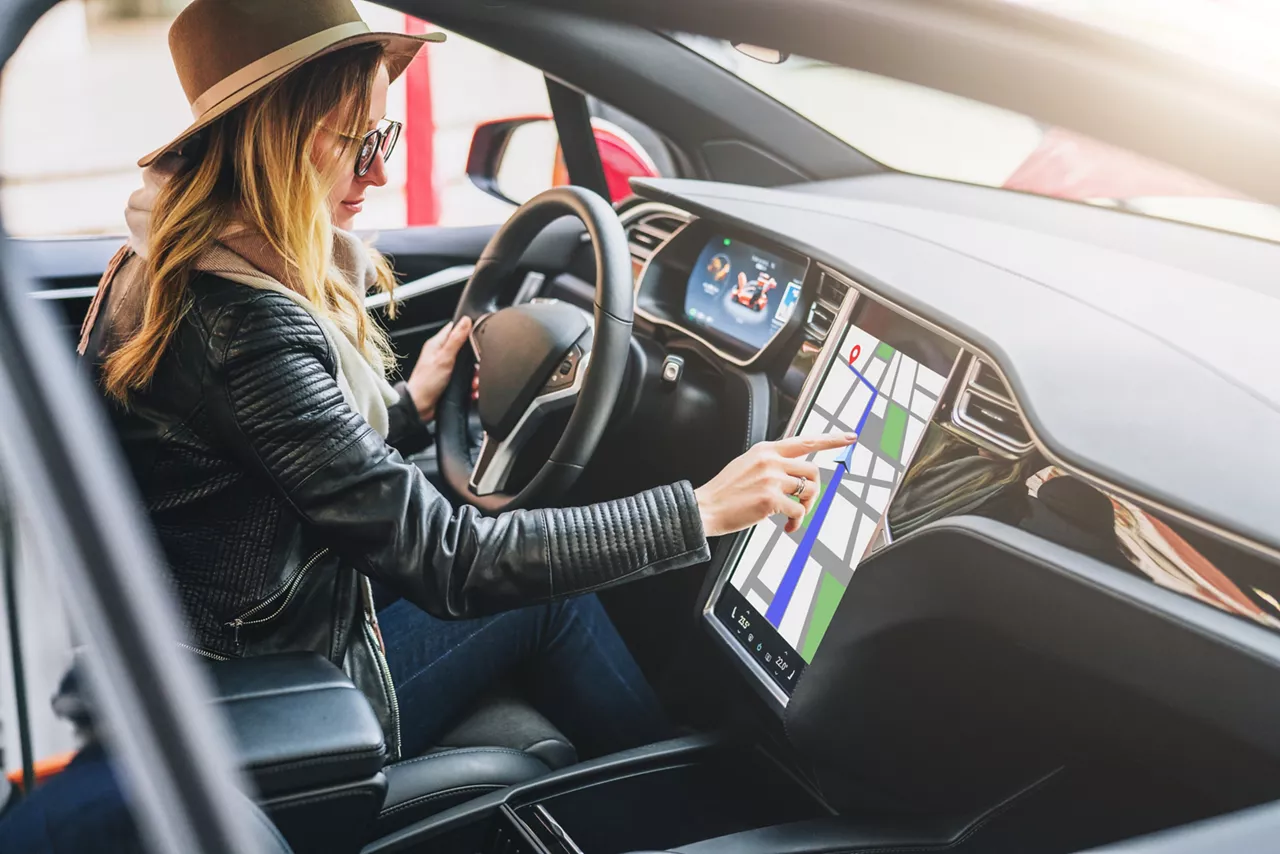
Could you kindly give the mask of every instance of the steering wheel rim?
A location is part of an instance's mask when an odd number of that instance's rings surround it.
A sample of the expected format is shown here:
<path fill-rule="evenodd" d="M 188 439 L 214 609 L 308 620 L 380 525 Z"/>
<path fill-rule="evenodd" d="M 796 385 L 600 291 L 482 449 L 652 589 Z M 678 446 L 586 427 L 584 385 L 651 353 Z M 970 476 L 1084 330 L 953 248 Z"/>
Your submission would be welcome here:
<path fill-rule="evenodd" d="M 476 324 L 470 347 L 463 347 L 437 410 L 437 453 L 441 474 L 460 498 L 490 514 L 552 503 L 573 485 L 596 449 L 614 409 L 627 364 L 634 313 L 633 274 L 626 234 L 611 204 L 592 192 L 568 185 L 543 192 L 519 208 L 490 240 L 462 294 L 453 320 L 467 316 Z M 573 412 L 549 458 L 528 484 L 515 494 L 496 489 L 479 495 L 473 486 L 478 480 L 470 461 L 467 409 L 473 373 L 478 360 L 482 366 L 481 395 L 483 405 L 487 365 L 476 349 L 487 349 L 495 365 L 505 360 L 501 335 L 484 333 L 530 328 L 531 323 L 549 326 L 546 353 L 552 353 L 573 335 L 569 349 L 556 355 L 551 375 L 529 402 L 525 403 L 517 425 L 524 426 L 536 407 L 551 409 L 543 403 L 554 394 L 554 409 L 572 404 Z M 500 299 L 513 295 L 512 275 L 523 254 L 545 227 L 568 214 L 582 221 L 593 245 L 597 273 L 591 330 L 575 336 L 564 304 L 499 308 Z M 571 387 L 548 390 L 560 379 L 555 372 L 572 356 L 575 364 Z M 476 469 L 497 459 L 487 423 L 486 442 Z M 494 437 L 508 427 L 515 413 L 505 412 L 491 419 Z M 531 366 L 525 384 L 540 382 L 539 366 Z M 518 430 L 503 435 L 498 444 L 518 442 Z M 520 309 L 521 318 L 506 314 Z"/>

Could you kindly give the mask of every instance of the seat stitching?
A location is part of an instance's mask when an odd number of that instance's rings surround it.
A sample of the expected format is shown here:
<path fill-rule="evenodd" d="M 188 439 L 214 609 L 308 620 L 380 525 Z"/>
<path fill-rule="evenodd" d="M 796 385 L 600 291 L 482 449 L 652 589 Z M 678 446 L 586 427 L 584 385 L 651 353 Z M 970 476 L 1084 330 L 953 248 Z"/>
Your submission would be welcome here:
<path fill-rule="evenodd" d="M 535 759 L 523 751 L 511 748 L 493 747 L 474 747 L 470 748 L 451 748 L 447 751 L 434 754 L 430 754 L 412 759 L 402 761 L 389 767 L 398 768 L 433 759 L 444 758 L 451 756 L 488 753 L 489 754 L 504 754 L 521 756 L 531 759 Z"/>
<path fill-rule="evenodd" d="M 353 749 L 331 751 L 323 755 L 310 758 L 261 765 L 253 768 L 254 772 L 260 774 L 272 774 L 302 768 L 307 766 L 335 762 L 344 763 L 353 759 L 362 758 L 376 758 L 386 753 L 384 744 L 375 749 L 362 747 Z"/>
<path fill-rule="evenodd" d="M 399 804 L 387 808 L 382 811 L 381 816 L 387 816 L 428 802 L 437 799 L 460 794 L 464 792 L 483 790 L 490 791 L 507 787 L 501 784 L 473 784 L 471 785 L 455 787 L 444 791 L 418 796 Z"/>
<path fill-rule="evenodd" d="M 331 800 L 354 799 L 371 799 L 376 797 L 376 793 L 368 789 L 358 791 L 347 791 L 311 796 L 295 800 L 273 800 L 268 798 L 263 805 L 268 810 L 290 810 L 294 808 L 316 804 Z"/>

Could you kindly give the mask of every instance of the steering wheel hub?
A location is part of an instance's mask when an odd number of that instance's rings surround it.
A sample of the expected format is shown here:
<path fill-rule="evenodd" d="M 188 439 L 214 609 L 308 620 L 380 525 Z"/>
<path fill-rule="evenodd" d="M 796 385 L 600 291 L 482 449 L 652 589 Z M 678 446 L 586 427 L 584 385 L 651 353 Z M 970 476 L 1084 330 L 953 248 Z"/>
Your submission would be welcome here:
<path fill-rule="evenodd" d="M 560 385 L 576 366 L 570 356 L 576 344 L 582 353 L 590 350 L 590 327 L 582 311 L 564 303 L 549 301 L 508 307 L 483 318 L 472 331 L 472 343 L 479 365 L 480 397 L 477 411 L 486 434 L 492 439 L 506 440 L 536 398 Z"/>

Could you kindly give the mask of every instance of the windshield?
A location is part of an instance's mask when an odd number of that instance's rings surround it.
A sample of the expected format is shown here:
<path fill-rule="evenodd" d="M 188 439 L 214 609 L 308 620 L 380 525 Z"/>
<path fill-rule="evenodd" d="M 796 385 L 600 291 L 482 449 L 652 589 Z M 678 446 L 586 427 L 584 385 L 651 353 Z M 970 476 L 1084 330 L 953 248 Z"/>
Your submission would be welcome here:
<path fill-rule="evenodd" d="M 1273 0 L 1095 0 L 1004 0 L 1009 3 L 1025 6 L 1136 41 L 1145 42 L 1186 55 L 1204 63 L 1253 76 L 1271 83 L 1280 82 L 1280 53 L 1274 45 L 1280 25 L 1280 4 Z"/>
<path fill-rule="evenodd" d="M 746 55 L 723 40 L 680 34 L 674 38 L 885 166 L 903 172 L 1066 199 L 1225 230 L 1280 242 L 1280 210 L 1197 176 L 1062 128 L 1047 126 L 1027 116 L 937 90 L 809 58 L 792 56 L 773 64 Z"/>

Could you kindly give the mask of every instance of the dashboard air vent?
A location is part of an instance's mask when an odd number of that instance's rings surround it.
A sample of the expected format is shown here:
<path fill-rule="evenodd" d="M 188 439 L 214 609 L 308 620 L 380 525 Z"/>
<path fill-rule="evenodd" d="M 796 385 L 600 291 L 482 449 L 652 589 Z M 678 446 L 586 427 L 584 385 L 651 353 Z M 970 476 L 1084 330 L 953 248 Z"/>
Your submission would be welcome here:
<path fill-rule="evenodd" d="M 964 385 L 953 410 L 952 421 L 961 430 L 1006 452 L 1020 456 L 1032 450 L 1034 444 L 1010 392 L 994 367 L 974 357 L 967 371 Z"/>
<path fill-rule="evenodd" d="M 832 276 L 824 274 L 821 278 L 815 303 L 810 308 L 806 325 L 809 338 L 819 344 L 825 341 L 848 291 L 848 285 Z"/>
<path fill-rule="evenodd" d="M 819 286 L 818 300 L 823 303 L 829 308 L 838 311 L 848 291 L 848 286 L 842 282 L 828 275 L 824 275 Z"/>
<path fill-rule="evenodd" d="M 686 220 L 680 213 L 668 208 L 645 204 L 623 214 L 630 252 L 637 269 L 645 264 L 656 249 L 664 243 L 685 224 Z"/>

